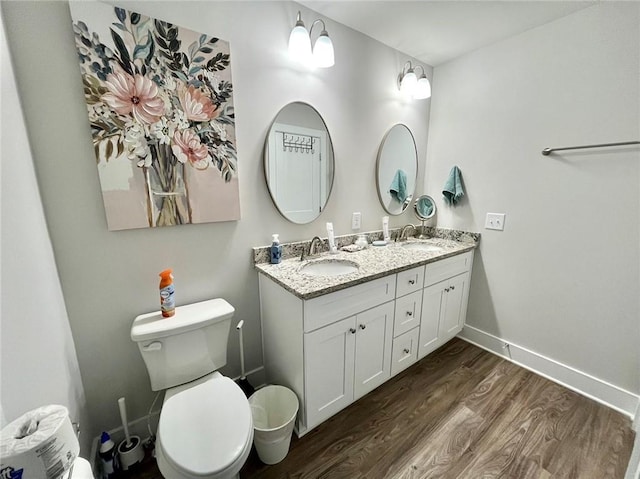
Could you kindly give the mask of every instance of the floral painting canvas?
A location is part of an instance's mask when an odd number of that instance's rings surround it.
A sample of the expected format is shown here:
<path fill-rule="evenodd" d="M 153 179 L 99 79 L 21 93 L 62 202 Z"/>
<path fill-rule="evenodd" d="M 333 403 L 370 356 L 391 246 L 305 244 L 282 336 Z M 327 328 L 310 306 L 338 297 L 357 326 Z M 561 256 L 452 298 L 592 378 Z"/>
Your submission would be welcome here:
<path fill-rule="evenodd" d="M 131 11 L 98 2 L 70 2 L 73 26 L 92 138 L 109 229 L 116 230 L 207 222 L 236 220 L 240 218 L 234 114 L 229 44 L 217 37 L 199 33 Z"/>

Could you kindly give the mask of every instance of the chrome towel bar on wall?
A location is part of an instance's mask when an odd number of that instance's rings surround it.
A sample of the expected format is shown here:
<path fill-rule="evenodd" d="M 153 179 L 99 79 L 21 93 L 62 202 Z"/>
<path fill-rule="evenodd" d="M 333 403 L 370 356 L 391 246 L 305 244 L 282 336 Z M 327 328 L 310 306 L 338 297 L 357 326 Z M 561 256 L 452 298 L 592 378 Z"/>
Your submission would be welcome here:
<path fill-rule="evenodd" d="M 640 141 L 631 141 L 629 142 L 623 142 L 611 143 L 588 145 L 579 146 L 556 148 L 546 148 L 541 151 L 542 155 L 546 156 L 550 155 L 553 151 L 568 150 L 582 149 L 595 148 L 616 146 L 639 145 Z"/>

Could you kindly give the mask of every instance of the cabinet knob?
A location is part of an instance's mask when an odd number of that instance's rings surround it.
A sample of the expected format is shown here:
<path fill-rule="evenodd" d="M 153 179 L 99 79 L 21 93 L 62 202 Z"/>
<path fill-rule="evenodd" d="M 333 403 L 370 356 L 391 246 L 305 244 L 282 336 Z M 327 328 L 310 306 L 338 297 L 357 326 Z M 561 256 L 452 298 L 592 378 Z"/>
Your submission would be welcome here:
<path fill-rule="evenodd" d="M 456 289 L 454 288 L 456 287 L 452 285 L 450 288 L 452 290 Z"/>
<path fill-rule="evenodd" d="M 413 312 L 411 311 L 407 311 L 406 314 L 407 316 L 411 317 L 413 316 Z"/>
<path fill-rule="evenodd" d="M 448 288 L 448 287 L 444 289 L 446 291 L 444 292 L 449 292 L 450 288 Z"/>
<path fill-rule="evenodd" d="M 349 331 L 351 334 L 355 334 L 356 333 L 356 329 L 354 328 L 350 328 Z"/>
<path fill-rule="evenodd" d="M 416 281 L 412 279 L 407 282 L 411 285 L 414 285 Z"/>
<path fill-rule="evenodd" d="M 364 330 L 365 328 L 366 330 L 366 326 L 365 324 L 361 324 L 359 325 L 360 329 Z"/>
<path fill-rule="evenodd" d="M 405 354 L 409 354 L 410 352 L 411 351 L 407 348 L 405 348 L 404 351 Z"/>

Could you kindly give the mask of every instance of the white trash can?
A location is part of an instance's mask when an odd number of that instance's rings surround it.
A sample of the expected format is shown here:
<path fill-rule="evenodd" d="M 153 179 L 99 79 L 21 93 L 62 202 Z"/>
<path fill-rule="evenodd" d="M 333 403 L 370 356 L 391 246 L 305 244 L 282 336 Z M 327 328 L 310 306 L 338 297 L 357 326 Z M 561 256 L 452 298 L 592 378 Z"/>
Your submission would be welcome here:
<path fill-rule="evenodd" d="M 249 398 L 252 414 L 254 429 L 254 443 L 260 460 L 269 465 L 278 463 L 284 459 L 288 452 L 292 433 L 299 406 L 298 398 L 294 392 L 284 386 L 274 385 L 268 385 L 258 390 Z"/>

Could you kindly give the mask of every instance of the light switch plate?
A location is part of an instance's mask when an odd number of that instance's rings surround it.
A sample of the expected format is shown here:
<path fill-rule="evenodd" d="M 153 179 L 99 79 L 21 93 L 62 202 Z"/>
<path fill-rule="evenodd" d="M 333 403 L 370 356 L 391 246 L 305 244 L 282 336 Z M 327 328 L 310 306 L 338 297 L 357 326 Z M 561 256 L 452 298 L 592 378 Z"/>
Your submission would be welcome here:
<path fill-rule="evenodd" d="M 359 230 L 361 227 L 361 213 L 359 212 L 354 212 L 352 215 L 352 230 Z"/>
<path fill-rule="evenodd" d="M 485 229 L 497 230 L 501 230 L 500 231 L 504 230 L 505 214 L 503 213 L 487 213 L 486 218 Z"/>

